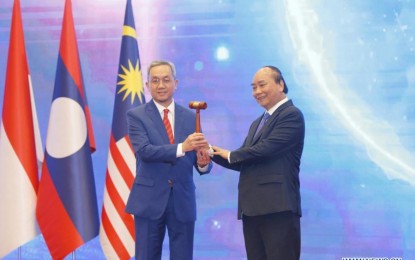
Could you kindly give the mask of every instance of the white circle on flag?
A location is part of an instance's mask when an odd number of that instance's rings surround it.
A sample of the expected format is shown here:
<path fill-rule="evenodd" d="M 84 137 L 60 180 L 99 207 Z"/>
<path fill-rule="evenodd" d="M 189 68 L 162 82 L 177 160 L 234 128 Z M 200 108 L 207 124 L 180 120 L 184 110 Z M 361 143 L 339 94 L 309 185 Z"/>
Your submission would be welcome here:
<path fill-rule="evenodd" d="M 46 144 L 46 149 L 49 155 L 56 158 L 63 158 L 71 155 L 78 151 L 84 144 L 87 138 L 87 127 L 86 118 L 83 110 L 79 103 L 70 98 L 62 97 L 56 99 L 52 102 Z"/>

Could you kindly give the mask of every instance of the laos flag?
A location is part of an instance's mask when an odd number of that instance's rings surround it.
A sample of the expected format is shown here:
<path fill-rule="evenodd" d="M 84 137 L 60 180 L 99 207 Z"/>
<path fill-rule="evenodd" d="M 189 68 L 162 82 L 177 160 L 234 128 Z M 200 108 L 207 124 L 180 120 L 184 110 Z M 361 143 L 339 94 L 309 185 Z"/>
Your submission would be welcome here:
<path fill-rule="evenodd" d="M 96 194 L 91 155 L 95 148 L 90 115 L 82 77 L 70 0 L 66 0 L 64 13 L 55 83 L 51 107 L 46 140 L 46 146 L 38 192 L 38 201 L 36 209 L 36 214 L 40 229 L 53 259 L 62 259 L 77 248 L 98 235 L 99 225 Z"/>

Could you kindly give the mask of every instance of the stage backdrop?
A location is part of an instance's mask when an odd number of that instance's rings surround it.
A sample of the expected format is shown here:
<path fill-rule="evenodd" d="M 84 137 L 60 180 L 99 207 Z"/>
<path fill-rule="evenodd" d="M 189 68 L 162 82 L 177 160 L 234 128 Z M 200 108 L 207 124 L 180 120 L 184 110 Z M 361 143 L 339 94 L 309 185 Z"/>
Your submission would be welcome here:
<path fill-rule="evenodd" d="M 262 65 L 274 65 L 282 70 L 289 89 L 288 97 L 305 113 L 306 137 L 300 173 L 303 211 L 302 224 L 302 259 L 340 259 L 347 256 L 415 258 L 415 28 L 415 1 L 408 0 L 392 1 L 388 0 L 368 1 L 353 0 L 321 1 L 297 0 L 132 0 L 144 80 L 148 64 L 155 59 L 169 59 L 177 65 L 178 87 L 176 101 L 185 105 L 192 100 L 207 101 L 208 109 L 201 112 L 203 131 L 212 144 L 232 149 L 241 145 L 251 122 L 263 112 L 252 98 L 250 85 L 254 72 Z M 125 2 L 117 0 L 73 0 L 73 12 L 82 69 L 95 135 L 97 151 L 92 155 L 99 211 L 101 211 L 115 89 L 116 85 Z M 215 166 L 211 174 L 201 177 L 195 174 L 198 208 L 194 253 L 194 259 L 246 259 L 241 224 L 236 218 L 238 173 Z M 45 139 L 56 70 L 64 2 L 53 0 L 21 0 L 26 45 L 43 144 Z M 0 104 L 2 108 L 12 6 L 13 0 L 0 0 Z M 51 259 L 43 240 L 41 236 L 22 247 L 22 259 Z M 97 237 L 76 251 L 76 259 L 105 259 L 98 239 Z M 163 248 L 163 259 L 168 259 L 168 245 Z M 17 259 L 16 250 L 4 259 Z M 151 100 L 146 90 L 146 101 Z"/>

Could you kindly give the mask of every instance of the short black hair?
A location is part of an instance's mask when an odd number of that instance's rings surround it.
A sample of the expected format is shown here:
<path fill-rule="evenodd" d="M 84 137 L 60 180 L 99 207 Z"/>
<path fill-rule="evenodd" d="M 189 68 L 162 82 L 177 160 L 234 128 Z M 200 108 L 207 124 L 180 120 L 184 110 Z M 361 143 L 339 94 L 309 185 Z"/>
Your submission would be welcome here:
<path fill-rule="evenodd" d="M 277 84 L 282 80 L 284 84 L 284 88 L 283 91 L 286 95 L 288 92 L 288 88 L 286 83 L 281 72 L 277 67 L 269 65 L 262 67 L 264 68 L 268 68 L 275 72 L 275 76 L 274 79 Z"/>

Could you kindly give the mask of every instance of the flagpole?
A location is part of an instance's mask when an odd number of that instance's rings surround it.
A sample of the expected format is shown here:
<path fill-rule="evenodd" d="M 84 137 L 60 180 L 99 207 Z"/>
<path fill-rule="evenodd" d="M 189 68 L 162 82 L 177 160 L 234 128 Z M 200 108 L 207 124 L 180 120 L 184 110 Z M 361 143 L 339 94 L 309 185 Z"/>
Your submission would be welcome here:
<path fill-rule="evenodd" d="M 22 259 L 21 258 L 21 246 L 19 246 L 18 249 L 18 260 Z"/>
<path fill-rule="evenodd" d="M 75 249 L 72 253 L 72 260 L 75 260 Z"/>

